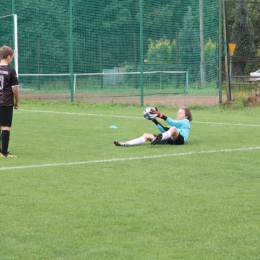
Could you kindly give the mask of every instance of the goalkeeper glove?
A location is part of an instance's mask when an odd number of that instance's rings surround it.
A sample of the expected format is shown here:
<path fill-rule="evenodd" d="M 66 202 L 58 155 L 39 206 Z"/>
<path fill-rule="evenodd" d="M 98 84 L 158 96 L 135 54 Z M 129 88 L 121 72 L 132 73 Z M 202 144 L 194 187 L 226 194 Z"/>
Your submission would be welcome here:
<path fill-rule="evenodd" d="M 163 113 L 159 112 L 157 108 L 153 109 L 153 108 L 150 110 L 152 114 L 156 114 L 156 116 L 162 118 L 164 116 Z"/>

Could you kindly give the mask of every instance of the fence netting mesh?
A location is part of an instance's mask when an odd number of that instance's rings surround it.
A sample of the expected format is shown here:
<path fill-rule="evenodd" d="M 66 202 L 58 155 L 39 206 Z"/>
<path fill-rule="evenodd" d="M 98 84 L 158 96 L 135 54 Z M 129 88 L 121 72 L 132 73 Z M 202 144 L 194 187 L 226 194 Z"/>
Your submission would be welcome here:
<path fill-rule="evenodd" d="M 70 100 L 83 101 L 95 103 L 101 102 L 140 103 L 140 95 L 144 95 L 144 102 L 149 104 L 148 99 L 161 103 L 177 94 L 198 95 L 210 94 L 218 95 L 216 84 L 217 75 L 216 46 L 218 19 L 218 6 L 216 0 L 199 1 L 195 0 L 179 1 L 167 0 L 130 0 L 124 1 L 118 0 L 108 1 L 70 0 L 66 1 L 48 0 L 29 1 L 25 0 L 1 0 L 1 10 L 0 45 L 8 45 L 14 48 L 13 17 L 8 15 L 13 13 L 17 14 L 18 22 L 19 81 L 21 85 L 21 92 L 23 96 L 39 99 L 57 99 Z M 144 72 L 143 78 L 140 78 L 140 72 Z"/>

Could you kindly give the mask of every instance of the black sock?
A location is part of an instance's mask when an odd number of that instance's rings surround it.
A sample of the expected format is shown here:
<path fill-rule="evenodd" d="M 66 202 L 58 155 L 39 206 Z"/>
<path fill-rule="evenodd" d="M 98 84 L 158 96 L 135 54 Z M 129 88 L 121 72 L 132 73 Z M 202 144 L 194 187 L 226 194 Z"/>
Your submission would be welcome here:
<path fill-rule="evenodd" d="M 2 138 L 2 152 L 3 154 L 7 154 L 8 150 L 9 142 L 10 135 L 10 131 L 6 130 L 2 130 L 2 136 L 1 134 Z"/>
<path fill-rule="evenodd" d="M 156 123 L 154 124 L 157 125 L 158 123 L 158 122 L 156 118 L 155 118 L 151 120 L 153 121 L 152 122 Z"/>

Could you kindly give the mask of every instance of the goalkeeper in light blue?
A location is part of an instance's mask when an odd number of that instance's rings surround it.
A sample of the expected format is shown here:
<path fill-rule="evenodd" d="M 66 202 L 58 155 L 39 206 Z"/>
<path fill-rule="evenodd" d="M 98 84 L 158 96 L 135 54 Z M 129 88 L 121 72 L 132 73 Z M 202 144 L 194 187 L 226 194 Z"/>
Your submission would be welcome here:
<path fill-rule="evenodd" d="M 185 107 L 181 107 L 177 114 L 177 119 L 175 120 L 171 118 L 166 116 L 155 108 L 151 108 L 150 114 L 155 115 L 155 118 L 146 118 L 153 121 L 161 133 L 157 135 L 148 133 L 144 133 L 141 137 L 128 141 L 114 141 L 115 146 L 127 146 L 125 147 L 136 145 L 140 145 L 148 141 L 153 145 L 183 145 L 186 143 L 190 133 L 190 122 L 193 120 L 192 115 L 189 109 Z M 163 126 L 161 123 L 157 121 L 156 116 L 164 120 L 168 123 L 168 126 Z"/>

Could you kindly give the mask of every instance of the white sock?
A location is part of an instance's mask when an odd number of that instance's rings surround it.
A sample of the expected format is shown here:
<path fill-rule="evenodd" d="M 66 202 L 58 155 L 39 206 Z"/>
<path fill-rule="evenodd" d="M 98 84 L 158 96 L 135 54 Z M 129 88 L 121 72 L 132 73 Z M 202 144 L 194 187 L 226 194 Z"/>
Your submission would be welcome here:
<path fill-rule="evenodd" d="M 126 142 L 129 143 L 131 145 L 138 145 L 142 144 L 147 140 L 143 137 L 138 137 L 140 138 L 137 138 Z"/>
<path fill-rule="evenodd" d="M 163 140 L 167 139 L 171 137 L 171 135 L 170 131 L 166 131 L 168 132 L 164 132 L 162 135 L 162 140 Z"/>

